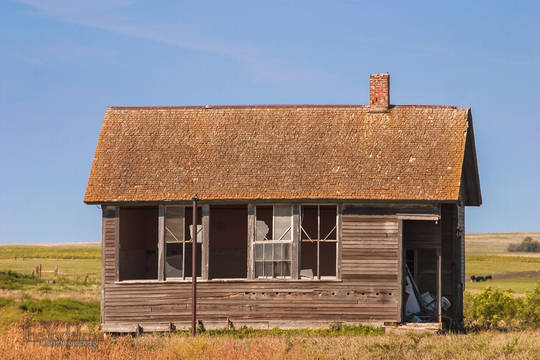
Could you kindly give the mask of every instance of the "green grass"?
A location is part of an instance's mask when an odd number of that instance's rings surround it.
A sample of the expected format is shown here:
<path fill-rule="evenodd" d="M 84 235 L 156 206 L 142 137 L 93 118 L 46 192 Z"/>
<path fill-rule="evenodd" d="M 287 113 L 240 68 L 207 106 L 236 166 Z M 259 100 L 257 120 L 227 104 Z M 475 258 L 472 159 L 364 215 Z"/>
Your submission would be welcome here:
<path fill-rule="evenodd" d="M 486 275 L 510 272 L 519 272 L 540 270 L 540 257 L 503 256 L 487 255 L 466 255 L 466 277 L 473 275 Z"/>
<path fill-rule="evenodd" d="M 84 279 L 86 274 L 93 273 L 92 277 L 94 278 L 101 279 L 101 259 L 51 259 L 43 258 L 37 259 L 17 258 L 17 260 L 12 259 L 0 258 L 0 271 L 6 271 L 10 270 L 27 275 L 31 275 L 36 266 L 42 265 L 42 271 L 52 271 L 58 265 L 59 276 L 71 278 L 75 280 L 79 278 Z M 52 272 L 42 274 L 43 279 L 53 279 L 54 275 Z"/>
<path fill-rule="evenodd" d="M 0 331 L 5 331 L 11 324 L 19 321 L 24 311 L 19 308 L 16 300 L 7 298 L 0 297 Z"/>
<path fill-rule="evenodd" d="M 98 301 L 91 301 L 87 302 L 64 298 L 58 299 L 37 299 L 26 297 L 23 299 L 13 299 L 0 297 L 0 331 L 6 330 L 11 324 L 19 321 L 24 312 L 29 314 L 32 319 L 40 321 L 60 321 L 73 323 L 86 322 L 95 323 L 99 321 L 100 315 L 100 305 Z"/>
<path fill-rule="evenodd" d="M 262 330 L 264 329 L 255 329 L 245 326 L 235 329 L 219 329 L 202 331 L 199 327 L 198 333 L 211 336 L 221 336 L 237 338 L 246 338 L 262 336 L 322 336 L 326 337 L 345 336 L 355 336 L 378 335 L 384 334 L 384 328 L 365 325 L 351 325 L 335 323 L 328 328 L 312 329 L 281 329 L 277 328 Z M 190 336 L 190 331 L 177 331 L 176 333 Z"/>
<path fill-rule="evenodd" d="M 35 320 L 44 321 L 48 321 L 52 320 L 70 322 L 98 322 L 100 315 L 100 303 L 97 301 L 86 302 L 65 298 L 50 300 L 52 299 L 30 299 L 24 299 L 18 302 L 19 309 L 30 313 Z"/>
<path fill-rule="evenodd" d="M 0 259 L 6 259 L 23 258 L 44 259 L 101 259 L 101 248 L 99 243 L 83 245 L 4 245 L 0 246 Z"/>
<path fill-rule="evenodd" d="M 513 278 L 507 279 L 492 280 L 484 282 L 466 282 L 466 290 L 481 291 L 485 290 L 489 286 L 496 289 L 505 290 L 512 290 L 516 294 L 523 294 L 534 289 L 540 281 L 540 278 Z"/>
<path fill-rule="evenodd" d="M 20 290 L 26 288 L 33 287 L 42 283 L 43 283 L 43 280 L 27 275 L 19 273 L 10 270 L 8 271 L 0 271 L 0 289 L 11 290 Z"/>

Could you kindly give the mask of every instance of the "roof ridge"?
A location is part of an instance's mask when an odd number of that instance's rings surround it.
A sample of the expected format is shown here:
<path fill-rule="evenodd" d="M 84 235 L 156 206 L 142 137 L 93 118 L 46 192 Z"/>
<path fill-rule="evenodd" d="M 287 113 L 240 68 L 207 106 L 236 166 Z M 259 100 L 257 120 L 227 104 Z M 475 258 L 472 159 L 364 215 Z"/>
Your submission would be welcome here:
<path fill-rule="evenodd" d="M 231 109 L 263 109 L 267 108 L 271 109 L 288 108 L 369 108 L 369 105 L 357 104 L 257 104 L 253 105 L 190 105 L 168 106 L 107 106 L 107 109 L 116 110 L 144 110 L 161 109 L 165 110 L 172 109 Z M 398 107 L 409 107 L 432 108 L 445 108 L 456 109 L 461 107 L 450 105 L 428 105 L 408 104 L 406 105 L 391 105 L 391 108 Z"/>

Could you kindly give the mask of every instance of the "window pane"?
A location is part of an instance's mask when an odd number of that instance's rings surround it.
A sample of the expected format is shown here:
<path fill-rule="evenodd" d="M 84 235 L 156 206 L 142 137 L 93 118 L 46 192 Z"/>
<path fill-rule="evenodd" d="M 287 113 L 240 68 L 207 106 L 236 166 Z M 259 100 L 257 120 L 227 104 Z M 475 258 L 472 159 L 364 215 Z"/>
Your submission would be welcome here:
<path fill-rule="evenodd" d="M 192 243 L 186 243 L 185 248 L 185 254 L 186 252 L 185 261 L 185 274 L 183 274 L 187 277 L 191 277 L 192 271 Z M 197 243 L 196 248 L 196 276 L 201 276 L 201 260 L 202 254 L 201 249 L 202 245 L 199 243 Z"/>
<path fill-rule="evenodd" d="M 290 249 L 291 245 L 289 244 L 282 244 L 282 259 L 285 260 L 291 260 L 291 254 Z"/>
<path fill-rule="evenodd" d="M 256 262 L 255 265 L 255 276 L 257 277 L 264 276 L 264 263 L 262 262 Z"/>
<path fill-rule="evenodd" d="M 321 276 L 336 276 L 336 242 L 321 242 L 319 252 L 320 252 L 319 257 L 320 257 L 319 262 L 320 272 Z"/>
<path fill-rule="evenodd" d="M 336 217 L 337 209 L 335 205 L 331 206 L 325 206 L 320 206 L 320 233 L 321 239 L 325 239 L 330 240 L 328 239 L 336 240 Z"/>
<path fill-rule="evenodd" d="M 263 260 L 263 248 L 264 244 L 254 244 L 255 248 L 255 260 Z"/>
<path fill-rule="evenodd" d="M 166 207 L 165 216 L 165 239 L 167 243 L 173 243 L 182 242 L 184 238 L 184 207 L 172 206 L 170 207 Z"/>
<path fill-rule="evenodd" d="M 270 262 L 264 262 L 264 276 L 268 277 L 272 277 L 273 276 L 272 271 L 272 262 L 268 261 Z"/>
<path fill-rule="evenodd" d="M 281 254 L 281 244 L 274 244 L 273 247 L 273 260 L 280 260 L 282 259 Z"/>
<path fill-rule="evenodd" d="M 275 205 L 274 208 L 274 234 L 275 232 L 274 240 L 292 240 L 292 233 L 291 229 L 292 223 L 292 209 L 290 205 Z"/>
<path fill-rule="evenodd" d="M 193 227 L 192 217 L 193 213 L 193 207 L 185 207 L 185 237 L 186 241 L 192 241 Z M 197 243 L 202 243 L 202 208 L 197 206 Z"/>
<path fill-rule="evenodd" d="M 290 267 L 291 263 L 289 262 L 283 262 L 283 270 L 282 275 L 285 276 L 290 276 Z"/>
<path fill-rule="evenodd" d="M 256 206 L 256 241 L 271 240 L 272 238 L 272 206 Z"/>
<path fill-rule="evenodd" d="M 310 239 L 317 239 L 318 235 L 318 217 L 317 219 L 318 213 L 317 206 L 302 206 L 301 229 L 301 240 Z"/>
<path fill-rule="evenodd" d="M 166 259 L 166 268 L 165 270 L 166 278 L 177 277 L 182 277 L 182 243 L 168 243 L 166 246 L 167 250 Z"/>
<path fill-rule="evenodd" d="M 274 271 L 274 275 L 275 277 L 282 276 L 282 262 L 273 262 Z"/>
<path fill-rule="evenodd" d="M 266 244 L 262 244 L 264 245 L 264 259 L 267 260 L 272 260 L 272 244 L 270 243 Z"/>
<path fill-rule="evenodd" d="M 317 275 L 317 242 L 305 241 L 300 243 L 301 249 L 301 270 L 307 270 L 304 272 L 310 274 Z"/>

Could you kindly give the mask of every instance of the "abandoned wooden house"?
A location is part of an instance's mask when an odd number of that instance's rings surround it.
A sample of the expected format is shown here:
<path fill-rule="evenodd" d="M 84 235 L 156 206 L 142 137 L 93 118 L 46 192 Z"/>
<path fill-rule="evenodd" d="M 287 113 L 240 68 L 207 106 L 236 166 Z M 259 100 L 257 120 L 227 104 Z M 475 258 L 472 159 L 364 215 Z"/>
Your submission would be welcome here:
<path fill-rule="evenodd" d="M 389 105 L 389 74 L 371 74 L 369 105 L 304 105 L 107 107 L 84 199 L 87 204 L 102 205 L 102 286 L 101 323 L 104 331 L 150 331 L 189 328 L 191 313 L 192 246 L 196 246 L 196 275 L 198 279 L 197 318 L 207 328 L 242 326 L 291 328 L 325 326 L 333 322 L 378 324 L 423 321 L 439 324 L 461 324 L 464 283 L 464 206 L 480 206 L 481 198 L 471 111 L 466 107 L 420 105 Z M 435 301 L 422 300 L 429 316 L 411 318 L 406 306 L 411 296 L 409 278 L 414 279 L 415 292 Z M 192 219 L 192 197 L 199 196 L 197 219 Z M 199 235 L 194 245 L 193 231 Z"/>

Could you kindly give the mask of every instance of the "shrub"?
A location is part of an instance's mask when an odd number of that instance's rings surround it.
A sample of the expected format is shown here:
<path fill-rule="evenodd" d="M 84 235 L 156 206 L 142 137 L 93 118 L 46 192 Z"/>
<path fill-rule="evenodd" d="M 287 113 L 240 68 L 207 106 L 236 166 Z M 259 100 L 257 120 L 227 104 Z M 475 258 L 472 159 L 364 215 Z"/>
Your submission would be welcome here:
<path fill-rule="evenodd" d="M 525 237 L 521 243 L 522 244 L 511 244 L 509 245 L 507 250 L 510 252 L 540 252 L 540 243 L 536 240 L 534 240 L 530 237 Z"/>
<path fill-rule="evenodd" d="M 527 292 L 525 297 L 523 306 L 520 313 L 520 318 L 523 319 L 524 324 L 526 324 L 532 327 L 540 327 L 540 280 L 535 288 L 532 292 Z"/>
<path fill-rule="evenodd" d="M 532 327 L 536 328 L 540 327 L 540 280 L 535 288 L 532 292 L 527 292 L 525 298 L 518 298 L 513 296 L 511 291 L 504 291 L 497 289 L 487 288 L 481 293 L 477 295 L 471 295 L 466 293 L 464 299 L 464 305 L 466 322 L 469 327 L 485 328 L 518 327 Z"/>
<path fill-rule="evenodd" d="M 522 250 L 526 252 L 540 252 L 540 244 L 538 241 L 534 240 L 530 237 L 527 237 L 522 241 L 521 246 Z"/>
<path fill-rule="evenodd" d="M 515 322 L 516 316 L 520 311 L 523 305 L 523 300 L 512 296 L 512 292 L 507 290 L 503 291 L 487 287 L 483 292 L 471 298 L 469 304 L 466 316 L 471 320 L 481 327 L 490 328 L 495 328 L 501 326 L 501 320 L 507 323 Z"/>

